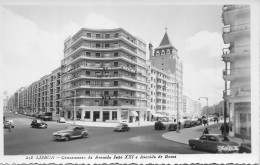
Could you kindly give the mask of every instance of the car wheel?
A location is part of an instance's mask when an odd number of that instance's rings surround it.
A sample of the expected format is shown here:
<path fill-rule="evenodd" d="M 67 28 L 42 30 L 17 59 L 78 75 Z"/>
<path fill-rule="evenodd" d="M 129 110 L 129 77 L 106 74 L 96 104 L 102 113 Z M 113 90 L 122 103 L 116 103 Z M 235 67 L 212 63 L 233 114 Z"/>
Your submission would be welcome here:
<path fill-rule="evenodd" d="M 70 139 L 69 135 L 68 137 L 67 135 L 64 140 L 67 141 L 71 140 Z"/>
<path fill-rule="evenodd" d="M 82 137 L 83 138 L 87 138 L 87 134 L 83 134 Z"/>
<path fill-rule="evenodd" d="M 14 126 L 11 127 L 14 128 Z"/>
<path fill-rule="evenodd" d="M 196 146 L 195 145 L 191 145 L 191 149 L 194 150 L 196 150 Z"/>

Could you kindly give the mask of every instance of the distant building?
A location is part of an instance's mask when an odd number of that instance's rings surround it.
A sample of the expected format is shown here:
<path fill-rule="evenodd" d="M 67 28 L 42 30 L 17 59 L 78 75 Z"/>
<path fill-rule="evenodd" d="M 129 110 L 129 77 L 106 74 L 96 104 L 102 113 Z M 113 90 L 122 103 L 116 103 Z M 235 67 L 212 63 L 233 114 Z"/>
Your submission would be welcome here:
<path fill-rule="evenodd" d="M 198 101 L 190 99 L 188 96 L 183 95 L 183 112 L 184 116 L 189 117 L 194 117 L 201 116 L 201 103 Z"/>
<path fill-rule="evenodd" d="M 232 129 L 229 133 L 230 136 L 233 136 L 250 139 L 251 137 L 251 79 L 250 46 L 250 5 L 224 5 L 222 15 L 222 21 L 224 25 L 223 30 L 223 40 L 225 44 L 230 44 L 229 48 L 223 49 L 223 54 L 222 56 L 223 60 L 227 66 L 227 70 L 223 70 L 223 79 L 228 82 L 228 90 L 224 92 L 224 97 L 228 102 L 228 106 L 230 110 L 230 121 Z"/>

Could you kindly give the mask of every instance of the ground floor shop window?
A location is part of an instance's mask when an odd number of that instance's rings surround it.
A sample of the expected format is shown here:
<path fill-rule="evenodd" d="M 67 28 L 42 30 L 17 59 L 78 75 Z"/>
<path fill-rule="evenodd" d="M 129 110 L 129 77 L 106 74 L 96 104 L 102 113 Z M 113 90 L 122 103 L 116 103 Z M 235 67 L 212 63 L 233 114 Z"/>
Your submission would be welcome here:
<path fill-rule="evenodd" d="M 117 120 L 117 111 L 112 111 L 112 120 Z"/>
<path fill-rule="evenodd" d="M 83 118 L 87 119 L 90 119 L 90 111 L 85 111 L 85 117 Z"/>
<path fill-rule="evenodd" d="M 103 111 L 103 121 L 109 120 L 109 111 Z"/>
<path fill-rule="evenodd" d="M 128 111 L 121 111 L 121 120 L 126 120 L 124 121 L 128 120 Z"/>

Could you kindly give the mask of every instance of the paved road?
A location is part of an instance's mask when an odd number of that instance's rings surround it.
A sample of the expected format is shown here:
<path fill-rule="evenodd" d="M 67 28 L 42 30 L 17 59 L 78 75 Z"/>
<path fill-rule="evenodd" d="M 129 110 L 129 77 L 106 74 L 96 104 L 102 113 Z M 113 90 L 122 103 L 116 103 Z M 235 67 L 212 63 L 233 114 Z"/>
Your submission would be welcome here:
<path fill-rule="evenodd" d="M 155 131 L 153 127 L 154 126 L 138 127 L 131 128 L 130 132 L 114 132 L 113 128 L 97 127 L 86 127 L 90 133 L 89 138 L 71 140 L 66 142 L 60 141 L 54 141 L 52 138 L 52 133 L 65 128 L 66 124 L 51 122 L 47 122 L 49 128 L 45 129 L 41 129 L 31 128 L 30 125 L 32 118 L 21 115 L 16 115 L 9 113 L 5 113 L 6 120 L 14 119 L 15 127 L 10 133 L 5 128 L 4 133 L 4 155 L 47 154 L 65 154 L 80 153 L 84 154 L 93 153 L 142 153 L 187 154 L 200 154 L 205 152 L 191 150 L 188 145 L 182 144 L 164 139 L 161 135 L 167 131 Z"/>

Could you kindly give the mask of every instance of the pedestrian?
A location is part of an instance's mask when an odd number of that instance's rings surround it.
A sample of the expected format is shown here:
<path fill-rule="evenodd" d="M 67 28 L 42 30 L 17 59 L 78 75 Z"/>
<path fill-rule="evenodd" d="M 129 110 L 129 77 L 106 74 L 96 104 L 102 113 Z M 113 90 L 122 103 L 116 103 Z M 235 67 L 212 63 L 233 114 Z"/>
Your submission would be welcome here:
<path fill-rule="evenodd" d="M 207 123 L 206 119 L 203 119 L 203 121 L 204 127 Z"/>
<path fill-rule="evenodd" d="M 209 134 L 209 132 L 207 128 L 205 128 L 205 131 L 204 129 L 203 134 Z"/>
<path fill-rule="evenodd" d="M 222 134 L 223 136 L 224 130 L 224 124 L 222 124 L 220 128 Z"/>
<path fill-rule="evenodd" d="M 11 127 L 11 122 L 8 122 L 8 132 L 11 132 L 12 126 Z"/>
<path fill-rule="evenodd" d="M 180 130 L 181 126 L 181 122 L 179 120 L 178 125 L 178 130 Z"/>
<path fill-rule="evenodd" d="M 229 135 L 229 125 L 230 124 L 226 123 L 226 134 Z"/>

